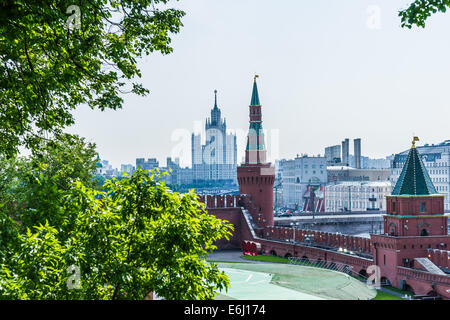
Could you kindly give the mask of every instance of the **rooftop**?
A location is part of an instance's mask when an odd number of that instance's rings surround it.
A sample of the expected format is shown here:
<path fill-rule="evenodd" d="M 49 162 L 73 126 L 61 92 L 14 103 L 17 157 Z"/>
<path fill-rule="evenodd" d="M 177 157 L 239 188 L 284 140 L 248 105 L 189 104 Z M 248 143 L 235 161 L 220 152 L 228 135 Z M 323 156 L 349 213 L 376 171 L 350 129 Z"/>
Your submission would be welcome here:
<path fill-rule="evenodd" d="M 413 144 L 409 152 L 401 173 L 397 182 L 393 190 L 392 195 L 411 195 L 413 196 L 438 194 L 419 155 L 414 143 L 417 140 L 414 140 Z"/>

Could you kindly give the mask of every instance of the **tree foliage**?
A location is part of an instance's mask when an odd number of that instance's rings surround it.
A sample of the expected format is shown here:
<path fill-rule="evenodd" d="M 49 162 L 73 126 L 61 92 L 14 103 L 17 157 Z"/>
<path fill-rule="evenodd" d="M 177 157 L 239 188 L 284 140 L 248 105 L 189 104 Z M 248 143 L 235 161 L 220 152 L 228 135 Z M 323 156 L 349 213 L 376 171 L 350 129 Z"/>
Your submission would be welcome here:
<path fill-rule="evenodd" d="M 450 6 L 450 0 L 416 0 L 406 9 L 399 12 L 399 16 L 401 17 L 401 26 L 406 27 L 411 29 L 413 25 L 424 28 L 426 20 L 433 14 L 440 12 L 445 13 Z"/>
<path fill-rule="evenodd" d="M 225 274 L 218 269 L 217 265 L 207 263 L 203 257 L 216 248 L 214 242 L 231 235 L 232 225 L 208 214 L 193 191 L 183 194 L 171 191 L 162 181 L 159 173 L 145 171 L 140 169 L 127 178 L 106 180 L 104 191 L 98 190 L 92 180 L 95 157 L 94 146 L 77 137 L 65 135 L 55 141 L 42 146 L 42 150 L 25 159 L 6 160 L 0 171 L 0 197 L 13 203 L 9 206 L 0 206 L 0 298 L 7 299 L 145 299 L 152 291 L 167 299 L 212 299 L 218 289 L 228 288 L 229 281 Z M 80 288 L 70 287 L 74 281 L 74 267 L 80 270 Z"/>
<path fill-rule="evenodd" d="M 143 96 L 149 91 L 133 79 L 142 75 L 136 65 L 137 58 L 155 51 L 166 55 L 172 51 L 170 35 L 179 32 L 184 11 L 168 8 L 169 0 L 90 0 L 86 1 L 76 0 L 6 0 L 0 2 L 0 153 L 15 154 L 20 144 L 33 149 L 45 134 L 60 133 L 63 128 L 74 123 L 71 111 L 81 104 L 88 104 L 91 108 L 108 109 L 121 108 L 122 102 L 121 93 L 130 92 Z"/>
<path fill-rule="evenodd" d="M 78 181 L 89 187 L 93 187 L 96 183 L 92 180 L 92 175 L 96 168 L 96 157 L 95 144 L 86 142 L 84 138 L 67 134 L 57 135 L 53 141 L 40 142 L 39 147 L 33 150 L 31 157 L 5 160 L 0 173 L 0 177 L 3 177 L 3 182 L 0 186 L 4 190 L 3 194 L 5 198 L 3 202 L 4 210 L 8 209 L 8 215 L 20 219 L 23 226 L 36 226 L 47 222 L 61 231 L 69 224 L 73 222 L 67 211 L 63 208 L 63 202 L 67 192 L 72 188 L 73 182 Z"/>

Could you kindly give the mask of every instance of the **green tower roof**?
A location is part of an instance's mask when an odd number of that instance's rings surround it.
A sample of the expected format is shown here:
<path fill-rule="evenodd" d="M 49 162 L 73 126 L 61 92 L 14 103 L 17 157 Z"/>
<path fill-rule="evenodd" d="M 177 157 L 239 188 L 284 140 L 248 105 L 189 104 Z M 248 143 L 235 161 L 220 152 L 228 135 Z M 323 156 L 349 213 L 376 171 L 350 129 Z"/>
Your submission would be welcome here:
<path fill-rule="evenodd" d="M 259 76 L 255 74 L 253 87 L 251 101 L 250 105 L 253 106 L 259 106 L 260 104 L 258 93 L 257 85 L 256 82 L 256 78 Z"/>
<path fill-rule="evenodd" d="M 433 184 L 414 144 L 417 138 L 415 138 L 412 146 L 407 157 L 406 161 L 398 180 L 393 190 L 392 195 L 425 195 L 438 194 Z"/>

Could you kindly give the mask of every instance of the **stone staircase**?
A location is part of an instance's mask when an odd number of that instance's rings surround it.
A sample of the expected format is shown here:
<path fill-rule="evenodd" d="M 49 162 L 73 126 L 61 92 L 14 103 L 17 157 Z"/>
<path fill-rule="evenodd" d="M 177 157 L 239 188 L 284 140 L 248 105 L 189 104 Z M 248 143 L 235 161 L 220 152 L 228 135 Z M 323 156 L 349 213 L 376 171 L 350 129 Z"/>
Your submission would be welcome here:
<path fill-rule="evenodd" d="M 427 258 L 415 258 L 414 261 L 416 262 L 427 271 L 433 274 L 441 275 L 445 275 L 445 273 L 438 267 L 432 262 Z"/>

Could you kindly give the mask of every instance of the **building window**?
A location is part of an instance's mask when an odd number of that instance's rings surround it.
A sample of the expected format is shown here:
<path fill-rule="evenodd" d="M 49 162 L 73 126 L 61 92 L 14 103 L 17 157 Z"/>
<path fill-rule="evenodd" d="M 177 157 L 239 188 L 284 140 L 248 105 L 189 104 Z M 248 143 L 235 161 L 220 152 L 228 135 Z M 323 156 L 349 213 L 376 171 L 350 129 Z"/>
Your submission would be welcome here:
<path fill-rule="evenodd" d="M 420 212 L 426 212 L 427 208 L 426 210 L 426 202 L 421 202 L 420 205 Z"/>

